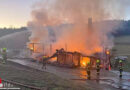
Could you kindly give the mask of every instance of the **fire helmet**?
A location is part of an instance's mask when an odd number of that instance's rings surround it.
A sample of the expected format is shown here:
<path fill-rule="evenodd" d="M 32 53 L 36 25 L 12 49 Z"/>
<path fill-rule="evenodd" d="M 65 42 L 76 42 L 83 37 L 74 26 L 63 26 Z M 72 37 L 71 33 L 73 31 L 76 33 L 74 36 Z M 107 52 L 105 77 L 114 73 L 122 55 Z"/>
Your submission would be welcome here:
<path fill-rule="evenodd" d="M 122 63 L 122 60 L 119 60 L 119 63 Z"/>
<path fill-rule="evenodd" d="M 5 51 L 8 49 L 4 48 L 2 49 Z"/>
<path fill-rule="evenodd" d="M 98 59 L 95 61 L 98 63 L 101 61 Z"/>
<path fill-rule="evenodd" d="M 86 63 L 89 65 L 90 63 L 91 62 Z"/>

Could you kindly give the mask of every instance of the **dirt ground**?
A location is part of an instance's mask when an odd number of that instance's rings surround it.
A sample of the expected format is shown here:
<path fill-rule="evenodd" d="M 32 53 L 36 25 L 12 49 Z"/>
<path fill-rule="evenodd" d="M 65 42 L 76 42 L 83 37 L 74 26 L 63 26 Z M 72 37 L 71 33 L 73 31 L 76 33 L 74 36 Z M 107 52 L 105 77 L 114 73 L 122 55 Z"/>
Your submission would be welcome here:
<path fill-rule="evenodd" d="M 92 70 L 91 73 L 91 80 L 88 80 L 87 78 L 87 74 L 85 70 L 86 69 L 78 68 L 74 69 L 70 68 L 61 67 L 49 65 L 48 63 L 47 68 L 48 69 L 44 69 L 40 68 L 42 67 L 42 64 L 35 62 L 29 61 L 31 60 L 19 59 L 7 59 L 10 61 L 26 66 L 32 68 L 37 69 L 41 71 L 48 72 L 56 75 L 57 76 L 61 77 L 63 79 L 71 81 L 77 84 L 78 85 L 83 85 L 83 87 L 89 88 L 89 90 L 93 89 L 94 90 L 118 90 L 118 89 L 120 85 L 118 84 L 121 84 L 121 88 L 122 87 L 122 83 L 120 83 L 119 79 L 118 75 L 113 73 L 114 72 L 110 72 L 105 70 L 104 69 L 99 72 L 101 72 L 99 77 L 97 77 L 96 72 L 96 70 Z M 86 90 L 88 89 L 84 89 L 82 90 Z M 116 84 L 116 88 L 115 86 Z M 73 90 L 72 88 L 71 90 Z"/>
<path fill-rule="evenodd" d="M 44 87 L 48 89 L 46 90 L 94 90 L 97 88 L 93 88 L 89 86 L 85 86 L 81 84 L 77 83 L 73 81 L 64 79 L 53 74 L 41 71 L 35 69 L 31 69 L 31 68 L 18 64 L 11 62 L 6 63 L 8 64 L 1 64 L 0 62 L 0 77 L 3 79 L 9 80 L 21 83 L 28 85 L 39 87 Z"/>

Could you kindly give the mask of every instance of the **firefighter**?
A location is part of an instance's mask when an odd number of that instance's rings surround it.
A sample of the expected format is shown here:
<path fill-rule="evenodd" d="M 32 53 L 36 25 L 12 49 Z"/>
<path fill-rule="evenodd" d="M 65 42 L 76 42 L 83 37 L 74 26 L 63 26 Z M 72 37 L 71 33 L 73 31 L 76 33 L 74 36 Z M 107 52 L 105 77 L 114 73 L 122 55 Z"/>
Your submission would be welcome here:
<path fill-rule="evenodd" d="M 43 61 L 42 59 L 43 66 L 41 67 L 46 69 L 46 58 L 48 57 L 44 56 L 43 55 Z"/>
<path fill-rule="evenodd" d="M 96 65 L 97 75 L 101 74 L 100 73 L 100 60 L 98 58 L 96 61 Z"/>
<path fill-rule="evenodd" d="M 121 60 L 119 60 L 119 67 L 120 77 L 119 75 L 120 79 L 122 77 L 123 67 L 123 61 Z"/>
<path fill-rule="evenodd" d="M 7 60 L 7 51 L 6 53 L 7 49 L 5 48 L 3 48 L 2 51 L 2 62 L 5 64 Z"/>
<path fill-rule="evenodd" d="M 91 77 L 91 66 L 89 61 L 86 66 L 86 71 L 88 75 L 88 78 L 90 81 Z"/>

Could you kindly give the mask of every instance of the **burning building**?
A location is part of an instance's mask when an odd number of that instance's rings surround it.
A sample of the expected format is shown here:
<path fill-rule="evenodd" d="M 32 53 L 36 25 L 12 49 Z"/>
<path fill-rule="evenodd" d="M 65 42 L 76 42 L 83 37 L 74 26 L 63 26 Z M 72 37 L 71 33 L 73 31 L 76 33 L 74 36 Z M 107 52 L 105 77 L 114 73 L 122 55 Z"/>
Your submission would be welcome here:
<path fill-rule="evenodd" d="M 56 54 L 54 51 L 52 54 L 53 49 L 52 51 L 53 47 L 52 49 L 52 44 L 48 45 L 48 48 L 46 45 L 46 47 L 41 43 L 29 43 L 28 46 L 29 48 L 35 56 L 33 57 L 38 60 L 40 60 L 38 59 L 45 55 L 49 56 L 48 60 L 53 58 L 56 57 L 54 61 L 60 65 L 64 66 L 73 67 L 85 67 L 89 61 L 94 68 L 96 65 L 96 59 L 101 57 L 98 55 L 94 55 L 94 52 L 92 55 L 88 56 L 87 56 L 84 54 L 83 54 L 77 50 L 78 51 L 67 51 L 67 47 L 66 43 L 65 46 L 66 50 L 62 49 L 64 48 L 58 50 L 56 47 Z M 89 18 L 88 21 L 88 28 L 91 35 L 93 35 L 94 30 L 93 32 L 92 28 L 93 30 L 92 18 Z M 101 49 L 97 47 L 96 50 L 96 52 L 99 52 L 100 50 Z M 40 53 L 40 57 L 39 57 L 38 53 Z M 50 53 L 46 53 L 46 51 L 48 52 Z M 78 48 L 80 48 L 79 46 Z"/>
<path fill-rule="evenodd" d="M 82 54 L 78 52 L 69 52 L 65 51 L 63 48 L 59 50 L 57 50 L 56 55 L 57 58 L 55 59 L 57 59 L 56 62 L 61 65 L 69 67 L 86 67 L 87 63 L 90 62 L 90 65 L 91 63 L 92 67 L 95 67 L 96 63 L 96 60 L 97 58 L 93 56 L 85 56 Z"/>
<path fill-rule="evenodd" d="M 29 43 L 39 43 L 41 44 L 36 46 L 32 44 L 27 46 L 35 53 L 50 56 L 55 53 L 55 50 L 58 49 L 65 48 L 66 50 L 62 52 L 57 54 L 57 62 L 61 64 L 68 64 L 71 66 L 77 66 L 86 65 L 87 61 L 93 61 L 94 59 L 92 56 L 96 53 L 104 53 L 102 48 L 106 48 L 111 49 L 113 46 L 113 38 L 109 38 L 111 37 L 107 35 L 109 35 L 117 29 L 114 27 L 118 27 L 119 23 L 111 24 L 105 23 L 101 21 L 106 20 L 110 18 L 111 14 L 111 9 L 110 12 L 106 10 L 107 5 L 110 9 L 109 5 L 113 5 L 114 4 L 109 4 L 104 0 L 54 0 L 54 3 L 50 0 L 44 0 L 39 3 L 40 4 L 37 3 L 33 9 L 31 14 L 32 16 L 32 20 L 28 22 L 28 26 L 31 33 L 31 35 L 29 38 Z M 35 54 L 31 55 L 35 57 L 37 55 Z M 93 21 L 96 23 L 92 23 L 92 19 L 93 17 Z M 85 57 L 85 56 L 89 56 L 90 57 Z"/>
<path fill-rule="evenodd" d="M 80 64 L 81 54 L 77 52 L 67 52 L 63 50 L 65 49 L 60 49 L 62 50 L 57 50 L 57 62 L 62 65 L 66 65 L 72 67 L 76 66 L 74 67 L 79 66 L 80 66 Z"/>

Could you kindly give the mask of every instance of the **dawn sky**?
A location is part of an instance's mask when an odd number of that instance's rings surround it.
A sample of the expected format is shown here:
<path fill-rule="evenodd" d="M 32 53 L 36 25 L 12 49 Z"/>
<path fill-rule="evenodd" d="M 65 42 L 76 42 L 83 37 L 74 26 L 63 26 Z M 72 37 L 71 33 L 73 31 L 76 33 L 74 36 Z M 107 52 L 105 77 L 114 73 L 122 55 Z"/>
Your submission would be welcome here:
<path fill-rule="evenodd" d="M 17 27 L 26 26 L 27 21 L 29 20 L 31 15 L 30 16 L 31 10 L 31 8 L 34 3 L 40 0 L 0 0 L 0 27 L 8 27 L 12 26 L 13 27 Z"/>
<path fill-rule="evenodd" d="M 11 26 L 13 27 L 17 27 L 26 26 L 27 20 L 28 22 L 31 18 L 29 17 L 32 15 L 30 15 L 32 8 L 31 8 L 34 3 L 38 1 L 41 1 L 39 0 L 0 0 L 0 27 L 11 27 Z M 130 19 L 130 8 L 128 8 L 127 12 L 125 13 L 127 13 L 125 18 L 123 19 L 128 19 L 126 20 Z"/>

